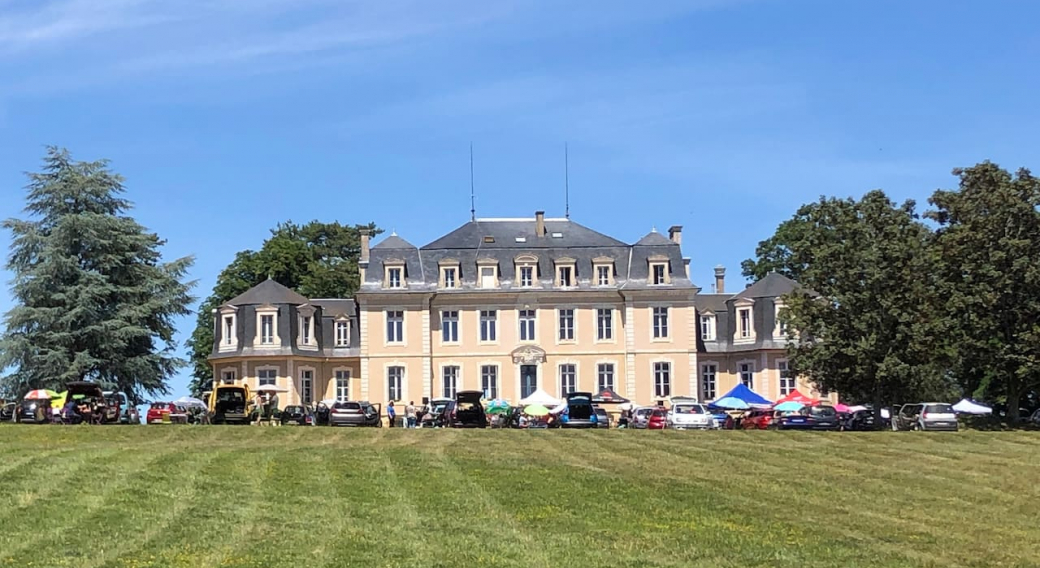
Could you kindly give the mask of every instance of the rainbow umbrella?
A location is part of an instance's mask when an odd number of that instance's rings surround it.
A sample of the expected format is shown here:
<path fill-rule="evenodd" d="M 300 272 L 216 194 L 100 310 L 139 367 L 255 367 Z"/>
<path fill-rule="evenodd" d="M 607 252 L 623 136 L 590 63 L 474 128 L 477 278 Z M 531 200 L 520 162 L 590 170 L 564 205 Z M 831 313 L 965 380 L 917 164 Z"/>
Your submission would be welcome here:
<path fill-rule="evenodd" d="M 36 389 L 28 392 L 23 398 L 26 400 L 47 400 L 57 398 L 58 394 L 54 391 L 47 389 Z"/>

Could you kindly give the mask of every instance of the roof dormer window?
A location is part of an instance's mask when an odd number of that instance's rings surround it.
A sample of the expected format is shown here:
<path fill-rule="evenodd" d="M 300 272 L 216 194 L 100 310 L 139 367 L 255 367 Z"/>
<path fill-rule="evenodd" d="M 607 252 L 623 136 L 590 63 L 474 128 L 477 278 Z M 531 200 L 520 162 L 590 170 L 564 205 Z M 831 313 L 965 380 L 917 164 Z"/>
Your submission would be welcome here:
<path fill-rule="evenodd" d="M 521 288 L 530 288 L 536 285 L 538 280 L 537 267 L 537 258 L 532 255 L 522 255 L 515 258 L 514 262 L 516 270 L 516 279 L 517 285 Z"/>
<path fill-rule="evenodd" d="M 498 272 L 498 265 L 496 259 L 488 258 L 477 260 L 478 280 L 480 288 L 493 289 L 499 287 Z"/>
<path fill-rule="evenodd" d="M 298 317 L 298 329 L 299 327 L 297 346 L 303 349 L 317 349 L 317 343 L 315 335 L 315 307 L 308 305 L 297 307 Z"/>
<path fill-rule="evenodd" d="M 232 351 L 236 350 L 238 346 L 237 327 L 237 308 L 230 306 L 225 306 L 219 310 L 218 318 L 220 333 L 219 351 Z"/>
<path fill-rule="evenodd" d="M 271 347 L 276 347 L 281 345 L 281 340 L 277 333 L 278 327 L 278 307 L 271 305 L 266 305 L 256 308 L 256 326 L 257 334 L 254 340 L 254 345 L 264 348 Z"/>
<path fill-rule="evenodd" d="M 391 289 L 400 289 L 405 287 L 406 277 L 407 277 L 405 263 L 399 260 L 384 261 L 384 267 L 385 271 L 384 278 L 384 287 Z"/>
<path fill-rule="evenodd" d="M 595 282 L 597 286 L 610 286 L 614 285 L 614 264 L 613 259 L 606 257 L 599 257 L 592 260 L 595 273 Z"/>
<path fill-rule="evenodd" d="M 658 255 L 648 258 L 649 276 L 649 283 L 652 285 L 665 285 L 670 284 L 670 276 L 668 268 L 669 261 L 666 256 Z"/>
<path fill-rule="evenodd" d="M 563 258 L 556 261 L 556 286 L 565 288 L 568 287 L 573 287 L 577 285 L 577 279 L 576 260 L 569 258 Z"/>
<path fill-rule="evenodd" d="M 453 259 L 446 259 L 439 262 L 440 270 L 440 288 L 445 289 L 456 289 L 460 287 L 460 266 L 458 261 Z"/>

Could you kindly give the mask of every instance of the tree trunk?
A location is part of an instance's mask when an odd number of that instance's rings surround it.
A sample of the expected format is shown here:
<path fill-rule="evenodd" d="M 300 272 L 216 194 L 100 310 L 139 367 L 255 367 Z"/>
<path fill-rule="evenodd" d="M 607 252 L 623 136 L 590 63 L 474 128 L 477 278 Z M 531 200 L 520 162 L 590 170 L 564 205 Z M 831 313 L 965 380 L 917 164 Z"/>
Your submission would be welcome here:
<path fill-rule="evenodd" d="M 877 430 L 882 430 L 882 405 L 880 389 L 876 384 L 873 395 L 873 399 L 874 429 Z"/>
<path fill-rule="evenodd" d="M 1017 427 L 1020 419 L 1019 412 L 1019 408 L 1022 391 L 1021 387 L 1009 385 L 1007 390 L 1006 405 L 1007 405 L 1006 420 L 1010 427 Z"/>

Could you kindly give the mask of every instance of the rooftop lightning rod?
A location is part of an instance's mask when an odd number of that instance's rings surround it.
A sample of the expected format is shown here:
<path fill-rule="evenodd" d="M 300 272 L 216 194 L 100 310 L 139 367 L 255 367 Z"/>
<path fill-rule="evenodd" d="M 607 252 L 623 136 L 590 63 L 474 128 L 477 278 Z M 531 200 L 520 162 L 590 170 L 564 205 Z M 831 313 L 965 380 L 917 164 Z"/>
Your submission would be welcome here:
<path fill-rule="evenodd" d="M 471 221 L 475 221 L 475 200 L 474 177 L 473 154 L 473 146 L 471 142 L 470 147 L 470 155 L 471 199 Z"/>
<path fill-rule="evenodd" d="M 565 141 L 565 218 L 569 220 L 569 170 L 568 149 L 568 145 Z"/>

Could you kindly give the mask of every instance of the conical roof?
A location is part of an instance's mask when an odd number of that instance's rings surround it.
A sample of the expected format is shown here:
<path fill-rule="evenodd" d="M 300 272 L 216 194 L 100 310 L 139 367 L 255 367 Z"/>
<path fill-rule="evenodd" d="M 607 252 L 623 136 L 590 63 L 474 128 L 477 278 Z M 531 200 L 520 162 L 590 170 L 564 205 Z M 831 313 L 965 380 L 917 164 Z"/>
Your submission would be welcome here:
<path fill-rule="evenodd" d="M 673 245 L 675 243 L 663 235 L 655 231 L 652 231 L 645 236 L 636 243 L 636 246 L 646 246 L 669 245 Z"/>
<path fill-rule="evenodd" d="M 269 304 L 284 304 L 301 305 L 310 302 L 307 298 L 270 278 L 225 303 L 233 306 L 252 304 L 258 305 Z"/>
<path fill-rule="evenodd" d="M 395 234 L 393 234 L 384 239 L 379 243 L 372 247 L 374 249 L 412 249 L 416 248 L 415 246 Z"/>
<path fill-rule="evenodd" d="M 791 292 L 799 288 L 799 284 L 793 280 L 775 272 L 771 272 L 754 284 L 734 296 L 734 298 L 747 298 L 778 297 Z"/>

